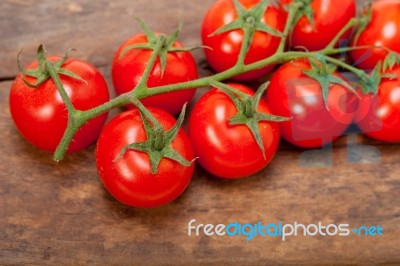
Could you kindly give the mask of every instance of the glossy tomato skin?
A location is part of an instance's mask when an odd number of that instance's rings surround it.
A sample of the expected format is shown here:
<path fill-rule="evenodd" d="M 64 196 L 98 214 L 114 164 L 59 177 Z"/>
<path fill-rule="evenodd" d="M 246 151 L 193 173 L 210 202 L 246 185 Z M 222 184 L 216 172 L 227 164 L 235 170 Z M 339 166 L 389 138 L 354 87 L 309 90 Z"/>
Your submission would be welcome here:
<path fill-rule="evenodd" d="M 230 68 L 236 64 L 242 43 L 243 39 L 243 30 L 236 30 L 212 36 L 209 36 L 221 27 L 231 22 L 238 17 L 232 1 L 233 0 L 217 0 L 207 12 L 203 20 L 201 36 L 203 45 L 210 48 L 204 49 L 207 60 L 211 67 L 217 72 L 221 72 Z M 256 32 L 248 53 L 245 59 L 245 63 L 248 64 L 269 57 L 275 53 L 279 45 L 280 37 L 273 36 L 269 34 L 261 32 Z M 280 8 L 269 6 L 263 18 L 264 22 L 269 26 L 283 32 L 286 20 L 286 13 Z M 264 76 L 272 70 L 274 66 L 271 65 L 266 67 L 233 77 L 233 79 L 240 80 L 253 80 Z M 241 0 L 239 1 L 247 10 L 259 3 L 259 0 Z"/>
<path fill-rule="evenodd" d="M 137 109 L 132 109 L 119 114 L 110 121 L 104 128 L 99 138 L 96 149 L 96 164 L 100 178 L 107 190 L 118 200 L 127 205 L 138 208 L 149 208 L 163 205 L 173 200 L 183 193 L 191 180 L 194 169 L 194 162 L 191 166 L 187 167 L 169 159 L 163 158 L 159 166 L 157 175 L 151 173 L 149 158 L 146 153 L 132 150 L 128 150 L 122 157 L 118 159 L 121 151 L 125 146 L 133 143 L 145 141 L 147 139 L 140 115 Z M 185 158 L 190 161 L 194 159 L 194 153 L 189 138 L 182 128 L 178 134 L 176 139 L 172 142 L 172 147 Z M 160 123 L 164 126 L 165 130 L 172 128 L 176 121 L 170 114 L 160 109 L 154 108 L 148 108 L 151 112 Z"/>
<path fill-rule="evenodd" d="M 370 137 L 381 141 L 397 143 L 400 142 L 400 78 L 394 79 L 383 79 L 379 86 L 379 90 L 377 95 L 367 94 L 369 95 L 364 95 L 360 101 L 360 107 L 356 115 L 356 122 L 358 126 L 364 134 Z M 398 76 L 400 75 L 400 68 L 398 67 L 389 72 Z"/>
<path fill-rule="evenodd" d="M 352 46 L 366 46 L 370 45 L 386 47 L 398 53 L 400 52 L 400 1 L 396 0 L 383 0 L 379 1 L 373 2 L 372 7 L 372 20 L 366 28 L 361 34 L 358 39 L 353 39 Z M 383 49 L 377 48 L 367 50 L 363 49 L 351 51 L 350 55 L 357 67 L 367 70 L 372 70 L 379 61 L 383 61 L 389 53 Z"/>
<path fill-rule="evenodd" d="M 47 80 L 37 88 L 30 88 L 24 83 L 20 74 L 19 74 L 14 81 L 11 87 L 9 98 L 10 108 L 11 115 L 17 128 L 26 139 L 35 146 L 45 151 L 54 152 L 62 137 L 66 128 L 68 119 L 68 113 L 52 79 Z M 105 80 L 99 71 L 93 66 L 83 61 L 72 58 L 68 58 L 63 65 L 64 68 L 80 76 L 85 82 L 62 75 L 60 77 L 62 83 L 74 107 L 78 110 L 87 110 L 109 101 L 109 93 Z M 68 152 L 73 152 L 87 147 L 97 139 L 107 118 L 107 113 L 93 119 L 79 129 L 68 148 Z M 33 84 L 37 79 L 25 76 L 25 80 Z M 36 68 L 38 64 L 36 61 L 26 67 L 27 69 Z M 60 57 L 48 57 L 53 62 L 61 58 Z"/>
<path fill-rule="evenodd" d="M 229 125 L 228 119 L 234 116 L 237 112 L 237 108 L 229 97 L 224 93 L 216 89 L 215 88 L 203 95 L 195 105 L 190 115 L 189 122 L 189 135 L 192 141 L 195 152 L 198 157 L 198 162 L 209 172 L 217 177 L 228 178 L 238 178 L 250 176 L 258 172 L 262 169 L 271 161 L 275 154 L 279 143 L 279 127 L 277 123 L 269 122 L 259 122 L 259 127 L 267 157 L 264 160 L 262 152 L 255 140 L 248 127 L 244 125 Z M 231 86 L 250 95 L 255 95 L 252 90 L 242 85 L 232 83 Z M 262 99 L 257 110 L 263 113 L 271 113 L 268 107 Z"/>
<path fill-rule="evenodd" d="M 127 46 L 138 44 L 148 43 L 147 37 L 143 34 L 138 34 L 127 39 L 118 49 L 113 60 L 112 67 L 112 79 L 115 90 L 118 95 L 131 91 L 139 82 L 150 59 L 152 52 L 151 50 L 137 49 L 131 49 L 121 58 L 121 54 Z M 190 81 L 198 78 L 198 72 L 196 63 L 190 52 L 169 52 L 167 56 L 167 61 L 164 73 L 162 75 L 160 60 L 158 59 L 153 67 L 147 83 L 148 88 Z M 195 93 L 195 89 L 185 90 L 149 97 L 141 101 L 145 105 L 160 108 L 172 114 L 176 114 L 180 112 L 184 104 L 191 101 Z M 178 41 L 173 46 L 177 48 L 182 46 Z M 129 108 L 134 108 L 130 104 Z"/>
<path fill-rule="evenodd" d="M 326 47 L 349 21 L 356 16 L 356 0 L 313 0 L 311 6 L 314 12 L 314 20 L 315 30 L 313 29 L 309 20 L 304 16 L 300 19 L 294 28 L 291 37 L 291 47 L 294 48 L 303 47 L 310 51 L 315 51 L 320 50 Z M 340 38 L 343 40 L 348 40 L 351 30 L 349 30 Z M 292 2 L 292 0 L 279 0 L 282 4 L 286 5 Z"/>
<path fill-rule="evenodd" d="M 300 60 L 287 63 L 280 67 L 273 75 L 270 81 L 270 85 L 267 91 L 266 100 L 271 109 L 274 114 L 282 116 L 291 117 L 290 121 L 279 123 L 283 139 L 296 146 L 303 148 L 318 148 L 335 140 L 345 131 L 352 122 L 355 114 L 354 107 L 356 96 L 340 85 L 331 84 L 328 97 L 328 111 L 323 100 L 321 87 L 315 80 L 310 78 L 301 72 L 310 68 L 309 62 Z"/>

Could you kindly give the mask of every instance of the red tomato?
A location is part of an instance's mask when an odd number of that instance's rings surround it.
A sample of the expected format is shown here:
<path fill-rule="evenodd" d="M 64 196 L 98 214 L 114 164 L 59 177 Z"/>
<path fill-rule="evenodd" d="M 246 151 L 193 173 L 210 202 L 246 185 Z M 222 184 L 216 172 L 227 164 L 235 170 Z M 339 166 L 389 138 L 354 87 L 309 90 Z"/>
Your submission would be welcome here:
<path fill-rule="evenodd" d="M 356 122 L 359 128 L 368 136 L 375 139 L 387 142 L 400 142 L 400 78 L 395 79 L 383 79 L 380 84 L 378 94 L 374 96 L 370 94 L 363 96 L 360 102 L 360 108 L 356 116 Z M 400 75 L 400 68 L 398 67 L 389 72 L 396 75 Z"/>
<path fill-rule="evenodd" d="M 112 66 L 112 78 L 115 90 L 118 95 L 131 91 L 139 82 L 152 54 L 152 50 L 138 49 L 131 49 L 120 59 L 121 54 L 127 46 L 138 44 L 148 43 L 147 37 L 143 34 L 139 34 L 129 38 L 120 46 L 115 55 Z M 149 88 L 194 80 L 198 78 L 198 74 L 196 62 L 190 52 L 168 52 L 166 67 L 162 76 L 161 65 L 158 58 L 154 65 L 147 83 Z M 191 89 L 149 97 L 141 101 L 147 106 L 151 106 L 160 108 L 172 114 L 176 114 L 180 112 L 184 104 L 191 101 L 195 93 L 195 89 Z M 182 47 L 181 43 L 175 42 L 174 47 L 178 48 Z"/>
<path fill-rule="evenodd" d="M 382 46 L 390 49 L 396 52 L 400 52 L 400 0 L 382 0 L 373 3 L 372 8 L 372 20 L 366 28 L 361 34 L 357 40 L 353 40 L 352 46 L 363 46 L 367 45 Z M 379 61 L 383 61 L 386 57 L 388 53 L 386 50 L 377 48 L 365 50 L 365 49 L 351 51 L 350 54 L 357 67 L 368 70 L 372 70 Z"/>
<path fill-rule="evenodd" d="M 36 88 L 30 88 L 24 83 L 19 73 L 12 85 L 9 98 L 11 115 L 17 128 L 28 141 L 39 148 L 47 151 L 54 152 L 62 137 L 66 128 L 68 119 L 68 113 L 53 80 L 49 79 Z M 108 89 L 105 80 L 99 71 L 93 66 L 83 61 L 72 58 L 68 58 L 63 65 L 63 68 L 72 72 L 80 76 L 87 84 L 80 80 L 74 79 L 68 76 L 60 75 L 61 81 L 74 107 L 79 110 L 87 110 L 95 107 L 108 101 L 109 97 Z M 104 114 L 90 121 L 78 130 L 69 147 L 67 152 L 73 152 L 86 147 L 96 140 L 107 118 L 107 114 Z M 38 64 L 36 61 L 26 67 L 28 69 L 37 68 Z M 30 83 L 34 83 L 36 78 L 25 76 L 26 80 Z M 61 57 L 52 57 L 48 58 L 53 62 L 57 61 Z"/>
<path fill-rule="evenodd" d="M 217 72 L 221 72 L 230 68 L 237 62 L 243 39 L 243 30 L 234 30 L 213 36 L 209 36 L 223 26 L 228 24 L 237 18 L 237 13 L 234 7 L 232 0 L 217 0 L 208 11 L 203 21 L 202 28 L 202 44 L 212 49 L 204 49 L 207 60 L 211 67 Z M 256 31 L 249 50 L 245 60 L 245 64 L 249 64 L 271 56 L 275 53 L 279 45 L 280 38 L 263 32 Z M 286 13 L 281 9 L 269 5 L 262 20 L 266 25 L 283 32 L 286 20 Z M 253 80 L 264 76 L 272 70 L 274 66 L 271 65 L 266 67 L 243 74 L 234 77 L 234 79 L 241 80 Z M 250 9 L 260 2 L 257 0 L 241 0 L 239 1 L 245 8 Z"/>
<path fill-rule="evenodd" d="M 295 48 L 298 47 L 304 47 L 310 51 L 315 51 L 320 50 L 326 47 L 349 21 L 356 16 L 356 0 L 312 0 L 311 7 L 314 12 L 314 21 L 315 31 L 313 28 L 308 18 L 304 16 L 299 20 L 293 30 L 291 37 L 291 47 Z M 351 30 L 348 30 L 340 39 L 346 39 L 350 36 Z M 281 3 L 285 5 L 292 2 L 292 0 L 280 0 Z"/>
<path fill-rule="evenodd" d="M 292 61 L 281 66 L 273 75 L 270 81 L 270 85 L 267 91 L 267 103 L 270 107 L 272 112 L 277 115 L 291 117 L 290 121 L 279 123 L 282 137 L 287 141 L 299 147 L 308 148 L 316 148 L 331 142 L 340 136 L 348 127 L 352 122 L 355 112 L 353 103 L 356 96 L 341 85 L 334 84 L 330 84 L 328 99 L 328 111 L 325 105 L 322 94 L 322 90 L 318 82 L 302 73 L 302 71 L 310 69 L 310 64 L 306 61 Z"/>
<path fill-rule="evenodd" d="M 237 178 L 249 176 L 256 173 L 262 169 L 271 161 L 275 154 L 279 143 L 279 126 L 273 122 L 259 122 L 259 127 L 266 154 L 266 158 L 264 159 L 262 152 L 250 130 L 246 125 L 229 125 L 228 120 L 235 115 L 238 111 L 232 100 L 223 92 L 217 89 L 212 89 L 200 98 L 192 110 L 189 120 L 189 135 L 193 142 L 193 146 L 198 157 L 198 161 L 207 171 L 216 176 L 224 178 Z M 229 84 L 233 87 L 250 95 L 254 95 L 253 91 L 247 87 L 237 84 Z M 263 100 L 261 100 L 258 107 L 259 112 L 271 114 L 269 109 Z"/>
<path fill-rule="evenodd" d="M 137 108 L 124 112 L 116 116 L 105 126 L 99 138 L 96 149 L 96 162 L 99 175 L 101 180 L 108 191 L 118 200 L 127 205 L 140 208 L 147 208 L 159 206 L 167 203 L 173 200 L 183 193 L 190 181 L 194 170 L 194 164 L 187 167 L 169 159 L 163 158 L 159 165 L 157 174 L 151 174 L 151 167 L 148 155 L 145 153 L 133 150 L 128 150 L 122 157 L 118 159 L 122 149 L 127 145 L 134 143 L 145 141 L 147 138 L 141 117 Z M 189 138 L 181 128 L 175 140 L 173 140 L 172 147 L 180 154 L 189 161 L 194 158 L 194 153 Z M 164 111 L 156 108 L 148 108 L 155 117 L 164 127 L 166 131 L 173 127 L 176 121 L 171 115 Z"/>

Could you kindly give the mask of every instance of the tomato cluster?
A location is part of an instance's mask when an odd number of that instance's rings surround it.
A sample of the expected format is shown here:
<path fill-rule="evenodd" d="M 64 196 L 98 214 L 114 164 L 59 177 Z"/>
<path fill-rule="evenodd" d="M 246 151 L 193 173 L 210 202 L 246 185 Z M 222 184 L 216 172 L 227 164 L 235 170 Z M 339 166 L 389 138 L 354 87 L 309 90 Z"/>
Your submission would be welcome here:
<path fill-rule="evenodd" d="M 356 16 L 356 0 L 316 0 L 280 0 L 277 4 L 256 0 L 217 0 L 203 19 L 201 34 L 206 59 L 216 73 L 225 72 L 240 65 L 246 66 L 289 51 L 305 51 L 306 56 L 285 63 L 276 68 L 275 64 L 285 61 L 283 57 L 273 64 L 268 64 L 244 73 L 240 71 L 231 77 L 235 82 L 209 82 L 214 86 L 195 103 L 188 118 L 188 135 L 182 127 L 185 103 L 192 101 L 196 88 L 186 88 L 153 95 L 128 104 L 126 110 L 116 116 L 104 127 L 108 114 L 102 114 L 84 124 L 77 132 L 68 148 L 69 153 L 86 147 L 98 139 L 96 150 L 96 162 L 100 179 L 111 194 L 124 204 L 141 208 L 161 206 L 177 198 L 188 186 L 194 171 L 195 158 L 202 167 L 215 176 L 225 178 L 238 178 L 250 176 L 265 168 L 275 156 L 281 138 L 300 148 L 319 148 L 330 143 L 344 134 L 350 124 L 355 123 L 369 137 L 388 142 L 400 142 L 400 69 L 398 56 L 394 56 L 400 50 L 400 0 L 383 0 L 372 3 L 372 9 L 366 10 L 357 31 L 345 28 Z M 12 85 L 9 99 L 11 115 L 19 131 L 32 144 L 46 151 L 54 152 L 66 129 L 73 109 L 79 115 L 110 100 L 107 86 L 100 72 L 90 64 L 74 58 L 49 57 L 45 60 L 39 56 L 39 60 L 22 69 Z M 119 48 L 112 63 L 112 82 L 117 95 L 131 95 L 134 91 L 139 98 L 155 88 L 198 80 L 198 69 L 192 54 L 176 40 L 178 33 L 171 36 L 150 32 L 146 25 L 142 25 L 144 33 L 130 37 Z M 322 50 L 329 46 L 332 50 L 337 49 L 350 37 L 350 60 L 367 75 L 376 75 L 376 84 L 362 80 L 364 87 L 351 84 L 337 69 L 313 52 Z M 245 82 L 264 82 L 268 80 L 269 85 L 255 92 Z M 298 16 L 290 18 L 289 11 L 295 3 Z M 286 37 L 282 33 L 287 29 L 289 17 L 293 23 Z M 368 93 L 365 88 L 377 87 L 377 93 Z M 59 77 L 59 82 L 53 78 L 55 71 Z M 183 109 L 177 120 L 173 115 L 177 115 Z"/>

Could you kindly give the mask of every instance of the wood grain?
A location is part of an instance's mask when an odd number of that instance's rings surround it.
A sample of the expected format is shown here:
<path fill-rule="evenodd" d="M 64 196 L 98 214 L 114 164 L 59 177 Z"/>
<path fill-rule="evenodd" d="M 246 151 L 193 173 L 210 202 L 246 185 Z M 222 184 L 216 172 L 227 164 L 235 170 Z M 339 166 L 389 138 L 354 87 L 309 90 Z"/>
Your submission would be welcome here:
<path fill-rule="evenodd" d="M 227 265 L 237 264 L 248 265 L 334 265 L 339 264 L 400 265 L 400 181 L 399 146 L 383 144 L 360 137 L 352 140 L 375 147 L 379 152 L 369 149 L 357 154 L 354 147 L 348 151 L 361 162 L 348 163 L 346 136 L 334 144 L 332 167 L 306 169 L 300 164 L 302 152 L 284 144 L 270 166 L 257 175 L 242 180 L 224 181 L 212 177 L 199 167 L 189 187 L 182 197 L 165 207 L 148 210 L 137 210 L 122 205 L 114 200 L 104 189 L 98 178 L 94 163 L 93 146 L 86 150 L 69 156 L 59 165 L 51 160 L 51 155 L 36 149 L 23 140 L 13 125 L 8 109 L 8 92 L 12 81 L 6 81 L 16 75 L 15 56 L 24 47 L 23 61 L 27 63 L 34 57 L 34 52 L 39 43 L 45 42 L 50 53 L 62 53 L 72 47 L 78 50 L 76 56 L 88 60 L 100 68 L 110 84 L 109 67 L 113 54 L 122 40 L 138 31 L 132 16 L 141 17 L 157 30 L 170 32 L 177 26 L 180 12 L 185 25 L 181 41 L 190 45 L 199 43 L 200 21 L 206 9 L 214 1 L 141 1 L 83 1 L 5 0 L 0 3 L 1 40 L 0 46 L 0 123 L 0 265 L 206 265 L 210 264 Z M 290 238 L 286 241 L 271 237 L 256 237 L 250 242 L 241 237 L 187 236 L 187 224 L 193 218 L 199 223 L 227 224 L 237 221 L 243 223 L 269 222 L 302 223 L 347 223 L 354 227 L 378 225 L 384 227 L 384 237 L 308 237 L 300 236 Z M 196 51 L 195 56 L 200 66 L 204 60 L 201 51 Z"/>

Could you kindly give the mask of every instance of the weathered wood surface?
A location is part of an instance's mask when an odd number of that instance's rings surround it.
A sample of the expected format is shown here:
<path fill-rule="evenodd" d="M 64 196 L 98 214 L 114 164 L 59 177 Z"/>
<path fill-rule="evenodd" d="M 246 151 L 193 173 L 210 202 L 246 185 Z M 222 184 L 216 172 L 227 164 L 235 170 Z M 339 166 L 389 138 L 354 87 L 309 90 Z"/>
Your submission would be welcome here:
<path fill-rule="evenodd" d="M 185 26 L 181 39 L 184 44 L 198 44 L 201 19 L 206 9 L 214 1 L 140 1 L 64 1 L 2 0 L 0 6 L 0 142 L 0 265 L 145 265 L 238 264 L 251 265 L 370 264 L 393 265 L 400 264 L 400 179 L 399 146 L 379 143 L 360 137 L 360 142 L 376 146 L 382 156 L 376 163 L 348 163 L 347 156 L 346 137 L 339 140 L 333 149 L 333 168 L 307 169 L 300 167 L 299 160 L 301 152 L 287 145 L 283 146 L 269 167 L 255 176 L 243 180 L 223 181 L 213 178 L 199 168 L 188 189 L 178 200 L 164 207 L 150 210 L 135 210 L 117 203 L 104 189 L 98 179 L 94 163 L 93 148 L 69 156 L 59 164 L 53 162 L 50 155 L 34 148 L 22 139 L 12 123 L 8 109 L 8 93 L 12 78 L 16 73 L 15 56 L 24 47 L 23 63 L 32 60 L 37 44 L 44 42 L 51 53 L 62 53 L 72 47 L 77 49 L 75 56 L 88 60 L 100 68 L 109 81 L 109 65 L 114 52 L 123 39 L 138 31 L 132 16 L 141 17 L 157 30 L 171 32 L 177 24 L 181 13 Z M 188 237 L 186 224 L 192 219 L 197 219 L 198 223 L 229 223 L 238 221 L 244 223 L 266 222 L 347 223 L 352 226 L 379 225 L 385 229 L 383 237 L 293 237 L 284 242 L 278 238 L 257 237 L 248 242 L 242 237 Z M 374 153 L 364 153 L 365 160 L 378 159 Z M 200 50 L 195 55 L 200 65 L 204 60 Z"/>

